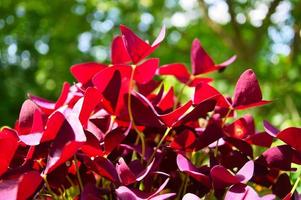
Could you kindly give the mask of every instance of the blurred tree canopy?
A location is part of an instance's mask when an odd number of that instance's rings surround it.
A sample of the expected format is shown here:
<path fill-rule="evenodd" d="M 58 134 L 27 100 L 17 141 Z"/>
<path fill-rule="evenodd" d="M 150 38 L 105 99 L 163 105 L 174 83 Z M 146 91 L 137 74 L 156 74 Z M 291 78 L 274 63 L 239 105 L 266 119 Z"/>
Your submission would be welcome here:
<path fill-rule="evenodd" d="M 301 105 L 301 82 L 300 75 L 301 56 L 300 51 L 301 29 L 301 1 L 295 0 L 174 0 L 56 0 L 49 1 L 42 0 L 1 0 L 0 6 L 0 125 L 13 125 L 18 116 L 19 109 L 27 94 L 32 93 L 36 95 L 55 100 L 59 94 L 63 81 L 74 81 L 69 72 L 69 68 L 72 64 L 87 61 L 109 62 L 110 44 L 113 37 L 119 33 L 118 25 L 122 23 L 133 29 L 145 39 L 153 40 L 163 24 L 167 25 L 167 37 L 153 56 L 161 57 L 160 64 L 164 64 L 168 62 L 186 62 L 189 67 L 190 49 L 191 42 L 195 38 L 199 38 L 205 48 L 217 62 L 221 62 L 233 54 L 237 54 L 238 58 L 236 62 L 222 73 L 213 75 L 217 79 L 214 83 L 221 91 L 231 95 L 239 74 L 247 68 L 253 68 L 257 75 L 262 87 L 264 98 L 274 100 L 273 104 L 251 111 L 257 113 L 258 120 L 267 119 L 271 121 L 276 125 L 283 127 L 290 125 L 301 125 L 300 115 Z"/>

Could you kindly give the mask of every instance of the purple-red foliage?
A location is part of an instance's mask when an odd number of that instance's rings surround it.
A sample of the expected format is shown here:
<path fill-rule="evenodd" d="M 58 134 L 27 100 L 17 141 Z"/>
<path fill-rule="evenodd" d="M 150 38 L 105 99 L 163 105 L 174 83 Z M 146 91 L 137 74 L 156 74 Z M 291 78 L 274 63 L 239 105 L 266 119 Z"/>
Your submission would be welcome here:
<path fill-rule="evenodd" d="M 178 63 L 164 64 L 160 66 L 160 58 L 148 58 L 155 49 L 159 47 L 165 36 L 165 27 L 162 28 L 157 38 L 151 45 L 139 37 L 126 26 L 120 25 L 121 34 L 113 39 L 111 50 L 111 64 L 103 64 L 92 62 L 73 65 L 70 70 L 77 82 L 73 84 L 64 83 L 60 96 L 55 103 L 31 94 L 23 104 L 14 128 L 2 128 L 0 134 L 0 199 L 12 199 L 45 198 L 62 196 L 70 186 L 77 190 L 74 199 L 115 199 L 128 200 L 199 199 L 203 197 L 210 198 L 214 196 L 219 199 L 258 199 L 291 198 L 294 192 L 288 176 L 284 171 L 294 171 L 292 163 L 301 164 L 301 128 L 291 127 L 281 131 L 264 121 L 265 131 L 257 132 L 253 118 L 250 114 L 237 119 L 235 114 L 241 110 L 266 104 L 270 101 L 263 100 L 261 90 L 255 74 L 250 68 L 239 77 L 234 91 L 233 98 L 225 96 L 210 84 L 213 80 L 203 75 L 210 72 L 223 70 L 235 60 L 235 56 L 220 64 L 216 64 L 204 49 L 198 39 L 193 40 L 191 51 L 191 72 L 185 64 Z M 182 91 L 178 95 L 173 88 L 164 88 L 162 80 L 166 75 L 173 76 L 184 86 L 194 89 L 194 95 L 186 102 L 181 101 Z M 254 155 L 255 145 L 265 149 L 262 155 Z M 280 140 L 286 144 L 271 147 L 273 140 Z M 263 197 L 258 189 L 265 190 Z"/>

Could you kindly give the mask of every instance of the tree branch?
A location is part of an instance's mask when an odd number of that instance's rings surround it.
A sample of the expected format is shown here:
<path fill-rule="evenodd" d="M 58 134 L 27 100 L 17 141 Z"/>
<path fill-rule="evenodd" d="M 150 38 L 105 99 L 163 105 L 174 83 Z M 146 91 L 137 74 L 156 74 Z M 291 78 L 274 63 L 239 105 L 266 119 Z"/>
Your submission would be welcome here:
<path fill-rule="evenodd" d="M 256 52 L 263 46 L 261 45 L 264 38 L 265 35 L 266 37 L 267 30 L 271 23 L 271 16 L 275 11 L 278 6 L 281 2 L 283 0 L 273 0 L 270 4 L 268 12 L 264 20 L 263 21 L 262 26 L 259 28 L 255 29 L 255 33 L 254 35 L 252 44 L 251 49 L 254 52 Z"/>
<path fill-rule="evenodd" d="M 237 44 L 238 47 L 240 51 L 242 51 L 246 49 L 246 45 L 245 42 L 242 37 L 239 25 L 236 20 L 236 14 L 234 8 L 234 2 L 231 0 L 226 0 L 227 3 L 229 8 L 229 13 L 231 17 L 231 19 L 230 23 L 233 29 L 235 37 L 233 38 L 232 36 L 232 42 L 236 44 Z"/>
<path fill-rule="evenodd" d="M 204 21 L 205 19 L 207 23 L 210 28 L 217 34 L 221 37 L 221 38 L 226 44 L 227 45 L 234 49 L 236 49 L 235 44 L 234 46 L 233 41 L 231 37 L 225 32 L 221 26 L 212 20 L 210 18 L 208 14 L 208 8 L 204 0 L 198 0 L 199 6 L 199 7 L 201 11 L 204 15 Z"/>

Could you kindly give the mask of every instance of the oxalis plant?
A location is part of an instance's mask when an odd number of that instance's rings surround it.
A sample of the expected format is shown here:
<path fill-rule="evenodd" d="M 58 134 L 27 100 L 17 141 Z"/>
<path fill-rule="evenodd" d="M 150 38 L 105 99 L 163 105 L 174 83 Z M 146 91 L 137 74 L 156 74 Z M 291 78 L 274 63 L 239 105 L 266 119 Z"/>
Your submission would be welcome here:
<path fill-rule="evenodd" d="M 75 84 L 64 83 L 60 97 L 54 102 L 32 95 L 24 102 L 14 128 L 2 127 L 0 134 L 0 199 L 97 199 L 148 200 L 179 199 L 189 200 L 206 199 L 226 199 L 230 200 L 243 199 L 284 199 L 299 198 L 296 190 L 300 177 L 294 183 L 290 181 L 289 174 L 296 173 L 296 168 L 301 162 L 301 128 L 291 127 L 280 131 L 267 121 L 263 122 L 264 130 L 256 131 L 253 115 L 245 115 L 241 118 L 235 117 L 239 111 L 271 103 L 262 99 L 262 94 L 255 74 L 251 68 L 242 73 L 238 80 L 232 96 L 224 96 L 210 84 L 213 80 L 204 76 L 208 73 L 223 70 L 235 60 L 235 56 L 220 64 L 216 64 L 203 48 L 197 39 L 193 40 L 190 54 L 191 60 L 191 72 L 185 64 L 177 63 L 166 64 L 160 66 L 158 58 L 149 58 L 152 52 L 158 47 L 165 37 L 165 27 L 162 28 L 158 36 L 151 45 L 140 38 L 127 27 L 120 25 L 121 34 L 113 39 L 111 47 L 111 64 L 102 64 L 93 62 L 77 64 L 71 67 L 71 72 L 77 81 Z M 173 87 L 165 88 L 163 80 L 166 76 L 174 76 L 182 86 L 181 91 L 176 93 Z M 186 103 L 181 97 L 189 87 L 194 93 Z M 259 148 L 262 153 L 256 153 Z"/>

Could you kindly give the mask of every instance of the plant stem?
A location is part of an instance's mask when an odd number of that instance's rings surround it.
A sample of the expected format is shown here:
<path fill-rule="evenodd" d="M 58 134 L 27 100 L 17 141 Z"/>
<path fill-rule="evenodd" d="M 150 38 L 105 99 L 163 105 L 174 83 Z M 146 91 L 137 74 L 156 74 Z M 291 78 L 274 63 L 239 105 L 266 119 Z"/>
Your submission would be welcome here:
<path fill-rule="evenodd" d="M 157 151 L 161 145 L 163 141 L 164 141 L 171 129 L 171 127 L 168 127 L 165 132 L 163 136 L 157 145 L 148 162 L 148 164 L 152 161 L 155 156 L 155 155 Z"/>
<path fill-rule="evenodd" d="M 189 85 L 192 81 L 190 78 L 183 86 L 180 90 L 179 95 L 178 93 L 178 98 L 176 98 L 173 108 L 173 110 L 175 110 L 177 106 L 178 102 L 179 103 L 184 92 L 184 88 L 185 89 L 187 85 Z"/>
<path fill-rule="evenodd" d="M 82 193 L 84 188 L 83 185 L 82 180 L 81 179 L 79 170 L 78 165 L 78 161 L 76 157 L 76 155 L 74 155 L 74 159 L 76 170 L 77 178 L 79 182 L 80 190 Z"/>
<path fill-rule="evenodd" d="M 290 192 L 292 196 L 295 191 L 300 181 L 300 179 L 301 177 L 299 176 L 296 181 L 291 191 Z"/>
<path fill-rule="evenodd" d="M 185 178 L 184 182 L 185 180 L 184 187 L 182 192 L 182 196 L 184 196 L 186 193 L 187 188 L 189 181 L 189 176 L 187 175 L 186 174 Z"/>
<path fill-rule="evenodd" d="M 47 175 L 45 174 L 43 175 L 42 176 L 42 177 L 45 183 L 45 185 L 48 191 L 52 196 L 55 200 L 57 198 L 57 196 L 52 190 L 47 180 Z"/>
<path fill-rule="evenodd" d="M 130 79 L 129 85 L 128 98 L 128 111 L 130 120 L 132 123 L 132 125 L 135 130 L 140 138 L 141 142 L 141 148 L 142 160 L 145 156 L 145 144 L 144 135 L 137 127 L 134 121 L 133 115 L 131 107 L 131 92 L 133 81 L 134 74 L 136 66 L 137 65 L 131 65 L 132 69 Z"/>
<path fill-rule="evenodd" d="M 225 124 L 227 119 L 229 116 L 232 110 L 232 108 L 230 108 L 227 113 L 222 122 L 222 126 L 223 128 Z"/>

